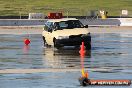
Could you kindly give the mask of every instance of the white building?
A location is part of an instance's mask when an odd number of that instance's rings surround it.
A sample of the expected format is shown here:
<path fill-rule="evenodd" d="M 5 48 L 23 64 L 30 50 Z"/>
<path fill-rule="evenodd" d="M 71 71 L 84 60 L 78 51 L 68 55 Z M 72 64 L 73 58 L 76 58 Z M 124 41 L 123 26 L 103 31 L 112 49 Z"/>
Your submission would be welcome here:
<path fill-rule="evenodd" d="M 45 17 L 46 16 L 42 13 L 29 13 L 29 18 L 27 19 L 44 19 Z"/>

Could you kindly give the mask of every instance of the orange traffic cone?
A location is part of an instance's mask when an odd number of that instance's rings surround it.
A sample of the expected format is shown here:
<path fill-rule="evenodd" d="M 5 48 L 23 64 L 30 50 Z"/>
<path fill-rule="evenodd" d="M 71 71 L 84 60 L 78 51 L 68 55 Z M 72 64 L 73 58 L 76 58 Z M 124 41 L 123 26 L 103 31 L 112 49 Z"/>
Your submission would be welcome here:
<path fill-rule="evenodd" d="M 81 48 L 79 52 L 81 55 L 84 54 L 85 54 L 85 49 L 84 42 L 82 42 Z"/>

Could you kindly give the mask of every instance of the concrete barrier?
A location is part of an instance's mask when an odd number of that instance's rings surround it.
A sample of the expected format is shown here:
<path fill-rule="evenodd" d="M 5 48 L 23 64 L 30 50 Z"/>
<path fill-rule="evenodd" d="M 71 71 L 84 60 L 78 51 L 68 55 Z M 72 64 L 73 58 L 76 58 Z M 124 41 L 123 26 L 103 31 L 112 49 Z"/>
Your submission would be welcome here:
<path fill-rule="evenodd" d="M 84 25 L 95 26 L 107 26 L 105 25 L 112 26 L 118 26 L 122 23 L 120 23 L 120 20 L 116 19 L 80 19 L 80 20 Z"/>
<path fill-rule="evenodd" d="M 132 26 L 132 18 L 115 18 L 101 19 L 94 19 L 90 18 L 88 19 L 79 19 L 84 25 L 95 26 Z M 44 25 L 47 20 L 48 19 L 31 19 L 33 20 L 29 19 L 0 19 L 0 26 L 36 26 L 34 25 L 39 26 L 40 24 L 40 26 Z"/>
<path fill-rule="evenodd" d="M 27 26 L 40 25 L 44 25 L 47 20 L 45 19 L 36 19 L 32 20 L 26 19 L 0 19 L 0 26 Z"/>

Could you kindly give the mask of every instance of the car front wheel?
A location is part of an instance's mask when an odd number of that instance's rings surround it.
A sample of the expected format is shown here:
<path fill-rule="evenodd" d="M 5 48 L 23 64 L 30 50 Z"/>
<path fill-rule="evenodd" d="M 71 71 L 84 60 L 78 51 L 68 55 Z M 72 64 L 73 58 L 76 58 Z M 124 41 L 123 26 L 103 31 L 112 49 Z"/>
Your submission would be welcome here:
<path fill-rule="evenodd" d="M 88 43 L 86 46 L 85 44 L 86 50 L 91 50 L 91 43 Z"/>
<path fill-rule="evenodd" d="M 46 41 L 44 35 L 43 38 L 44 46 L 48 46 L 47 42 Z"/>
<path fill-rule="evenodd" d="M 58 44 L 57 43 L 56 39 L 54 37 L 53 43 L 54 41 L 54 47 L 58 49 L 62 48 L 60 47 L 63 47 Z"/>

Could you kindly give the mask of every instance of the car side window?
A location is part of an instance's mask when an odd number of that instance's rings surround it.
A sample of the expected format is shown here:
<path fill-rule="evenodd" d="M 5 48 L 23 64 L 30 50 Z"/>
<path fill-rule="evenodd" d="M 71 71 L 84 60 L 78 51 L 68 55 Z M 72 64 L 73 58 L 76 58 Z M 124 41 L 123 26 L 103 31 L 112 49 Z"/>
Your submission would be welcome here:
<path fill-rule="evenodd" d="M 65 22 L 63 21 L 59 23 L 60 27 L 63 28 L 67 28 L 68 26 L 69 25 Z"/>
<path fill-rule="evenodd" d="M 59 22 L 55 22 L 53 28 L 56 30 L 60 30 L 60 27 Z"/>
<path fill-rule="evenodd" d="M 45 31 L 52 32 L 53 28 L 53 22 L 46 22 L 44 28 Z"/>

